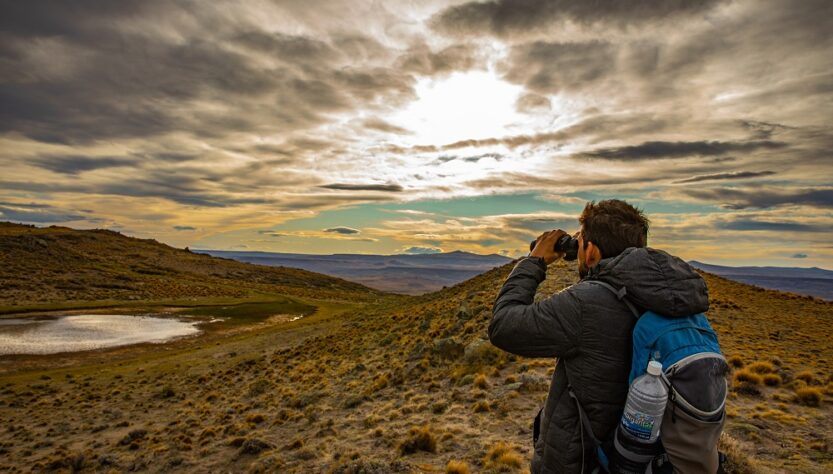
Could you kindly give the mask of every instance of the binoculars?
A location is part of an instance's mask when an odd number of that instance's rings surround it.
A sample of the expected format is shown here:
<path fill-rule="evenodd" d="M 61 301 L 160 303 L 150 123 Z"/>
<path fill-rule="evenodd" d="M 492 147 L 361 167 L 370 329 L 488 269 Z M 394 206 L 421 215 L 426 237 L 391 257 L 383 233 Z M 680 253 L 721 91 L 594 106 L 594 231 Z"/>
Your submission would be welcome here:
<path fill-rule="evenodd" d="M 554 249 L 555 252 L 562 252 L 565 254 L 563 258 L 568 261 L 576 260 L 578 252 L 578 240 L 569 235 L 563 235 L 555 242 Z M 529 247 L 530 253 L 535 247 L 537 240 L 532 240 Z"/>

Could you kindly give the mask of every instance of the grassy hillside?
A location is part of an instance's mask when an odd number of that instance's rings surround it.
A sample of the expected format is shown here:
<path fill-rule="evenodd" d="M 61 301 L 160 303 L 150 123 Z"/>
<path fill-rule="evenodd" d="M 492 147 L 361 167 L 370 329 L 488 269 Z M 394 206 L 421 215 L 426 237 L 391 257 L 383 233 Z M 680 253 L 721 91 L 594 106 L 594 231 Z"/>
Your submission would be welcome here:
<path fill-rule="evenodd" d="M 159 471 L 305 472 L 525 472 L 531 453 L 531 421 L 545 397 L 555 360 L 523 359 L 501 353 L 484 340 L 496 293 L 513 267 L 513 262 L 441 291 L 417 297 L 401 297 L 351 305 L 322 303 L 315 315 L 287 324 L 266 326 L 223 339 L 166 345 L 166 350 L 123 350 L 77 355 L 73 367 L 54 368 L 53 358 L 28 359 L 26 369 L 10 368 L 0 379 L 0 470 Z M 833 304 L 821 300 L 759 289 L 706 274 L 712 300 L 710 318 L 733 365 L 729 418 L 722 448 L 731 454 L 731 472 L 830 472 L 833 466 L 830 448 L 833 423 L 830 337 L 833 333 Z M 559 263 L 551 266 L 536 298 L 543 298 L 575 282 L 574 267 Z"/>
<path fill-rule="evenodd" d="M 353 282 L 312 272 L 291 268 L 258 266 L 173 248 L 155 241 L 131 238 L 109 230 L 77 230 L 55 226 L 43 228 L 0 222 L 0 312 L 19 311 L 24 308 L 35 308 L 112 305 L 118 302 L 141 301 L 185 301 L 192 302 L 219 298 L 244 299 L 258 295 L 275 293 L 326 299 L 330 298 L 364 300 L 378 298 L 382 293 Z"/>

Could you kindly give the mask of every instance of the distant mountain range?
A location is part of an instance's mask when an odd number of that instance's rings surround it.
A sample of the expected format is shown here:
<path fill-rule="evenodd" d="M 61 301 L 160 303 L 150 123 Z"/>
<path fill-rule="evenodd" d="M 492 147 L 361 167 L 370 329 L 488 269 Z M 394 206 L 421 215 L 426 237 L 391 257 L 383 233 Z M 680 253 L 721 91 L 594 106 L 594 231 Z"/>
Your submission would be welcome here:
<path fill-rule="evenodd" d="M 753 266 L 743 267 L 733 267 L 708 264 L 696 261 L 688 262 L 694 267 L 719 276 L 740 282 L 767 288 L 807 295 L 811 295 L 833 301 L 833 271 L 823 269 L 815 267 L 810 268 L 790 267 Z"/>
<path fill-rule="evenodd" d="M 493 268 L 511 262 L 511 258 L 495 254 L 483 255 L 460 251 L 429 254 L 406 254 L 384 255 L 342 254 L 321 255 L 286 253 L 199 250 L 200 253 L 261 265 L 292 267 L 325 274 L 360 283 L 369 287 L 385 291 L 413 295 L 418 295 L 438 290 L 459 283 Z"/>

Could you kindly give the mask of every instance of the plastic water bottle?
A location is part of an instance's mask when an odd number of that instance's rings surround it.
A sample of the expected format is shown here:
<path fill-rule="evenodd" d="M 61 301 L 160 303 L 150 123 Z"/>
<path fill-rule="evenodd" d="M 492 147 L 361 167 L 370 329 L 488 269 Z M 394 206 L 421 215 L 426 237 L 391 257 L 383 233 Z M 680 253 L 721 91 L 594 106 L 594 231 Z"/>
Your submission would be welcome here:
<path fill-rule="evenodd" d="M 661 378 L 662 364 L 656 361 L 650 361 L 647 368 L 647 373 L 635 379 L 631 384 L 622 417 L 614 441 L 615 451 L 612 461 L 611 472 L 626 474 L 645 473 L 655 455 L 658 454 L 660 429 L 668 397 L 668 390 Z"/>

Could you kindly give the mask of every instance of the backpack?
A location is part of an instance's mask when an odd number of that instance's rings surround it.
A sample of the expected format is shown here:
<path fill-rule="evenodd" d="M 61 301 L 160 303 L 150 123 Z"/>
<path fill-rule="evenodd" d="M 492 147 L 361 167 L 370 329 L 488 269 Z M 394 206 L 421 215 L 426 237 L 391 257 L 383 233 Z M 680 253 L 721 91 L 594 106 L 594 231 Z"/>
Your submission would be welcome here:
<path fill-rule="evenodd" d="M 726 379 L 729 367 L 720 349 L 717 336 L 703 313 L 682 317 L 667 317 L 652 311 L 641 312 L 628 300 L 626 288 L 617 289 L 600 280 L 586 280 L 591 283 L 605 287 L 627 306 L 637 320 L 632 333 L 632 366 L 628 383 L 644 373 L 649 361 L 656 360 L 663 364 L 662 378 L 668 388 L 669 397 L 660 430 L 660 453 L 637 453 L 653 460 L 654 471 L 663 464 L 673 466 L 676 472 L 723 472 L 720 463 L 724 458 L 717 450 L 718 440 L 725 421 L 725 405 L 728 389 Z M 621 448 L 616 437 L 616 429 L 602 443 L 593 436 L 589 421 L 578 400 L 570 389 L 570 396 L 576 401 L 582 426 L 596 445 L 599 464 L 607 471 L 612 455 L 628 457 L 633 454 Z"/>

